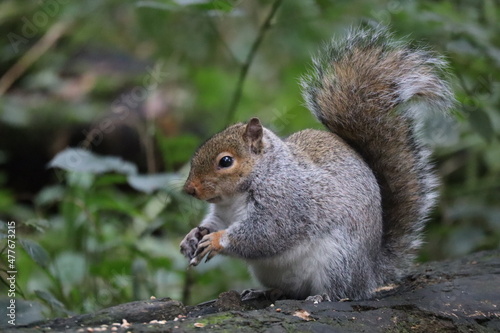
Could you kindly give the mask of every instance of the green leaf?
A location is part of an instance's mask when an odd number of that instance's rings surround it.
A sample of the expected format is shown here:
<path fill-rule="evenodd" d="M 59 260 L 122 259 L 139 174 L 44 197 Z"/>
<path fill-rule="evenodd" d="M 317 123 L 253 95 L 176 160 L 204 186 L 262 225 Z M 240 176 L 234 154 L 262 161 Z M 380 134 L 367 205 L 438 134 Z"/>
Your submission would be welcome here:
<path fill-rule="evenodd" d="M 0 239 L 8 238 L 7 237 L 7 222 L 0 220 Z"/>
<path fill-rule="evenodd" d="M 194 7 L 197 9 L 205 11 L 220 11 L 225 13 L 229 13 L 233 10 L 233 6 L 232 1 L 224 0 L 201 1 L 185 0 L 177 0 L 178 3 L 184 3 L 189 6 Z"/>
<path fill-rule="evenodd" d="M 451 233 L 444 247 L 448 252 L 449 255 L 457 256 L 461 256 L 471 252 L 476 249 L 483 243 L 486 236 L 485 231 L 480 228 L 469 226 L 461 226 L 454 229 Z"/>
<path fill-rule="evenodd" d="M 160 135 L 157 136 L 158 143 L 163 153 L 164 157 L 165 164 L 169 170 L 175 170 L 178 166 L 186 163 L 191 157 L 193 153 L 198 146 L 200 142 L 198 138 L 192 135 L 182 135 L 174 137 L 167 137 Z"/>
<path fill-rule="evenodd" d="M 199 10 L 206 11 L 216 10 L 224 12 L 229 12 L 233 9 L 234 5 L 232 4 L 236 1 L 224 0 L 175 0 L 171 1 L 138 1 L 136 4 L 137 7 L 141 7 L 169 11 L 173 11 L 178 10 L 182 8 L 194 8 Z"/>
<path fill-rule="evenodd" d="M 43 233 L 45 230 L 49 229 L 50 225 L 49 221 L 45 219 L 41 218 L 31 218 L 33 219 L 29 219 L 24 222 L 24 225 L 32 227 L 37 230 L 37 232 Z"/>
<path fill-rule="evenodd" d="M 484 17 L 488 23 L 492 26 L 494 26 L 497 24 L 498 16 L 497 18 L 498 12 L 498 11 L 494 0 L 486 0 L 482 3 L 484 3 L 483 8 L 483 13 Z"/>
<path fill-rule="evenodd" d="M 49 163 L 48 166 L 52 168 L 59 168 L 70 171 L 83 172 L 98 174 L 112 171 L 129 175 L 137 174 L 137 168 L 134 164 L 125 161 L 119 157 L 103 156 L 98 155 L 86 150 L 77 148 L 69 148 L 57 154 Z"/>
<path fill-rule="evenodd" d="M 54 259 L 53 264 L 51 271 L 53 275 L 58 277 L 59 281 L 62 283 L 66 290 L 76 287 L 82 282 L 86 275 L 88 270 L 86 261 L 82 254 L 69 252 L 62 252 Z"/>
<path fill-rule="evenodd" d="M 7 233 L 8 228 L 7 223 L 6 221 L 0 219 L 0 232 L 4 232 Z"/>
<path fill-rule="evenodd" d="M 125 184 L 127 181 L 126 176 L 121 174 L 105 174 L 101 176 L 100 176 L 95 180 L 94 184 L 97 186 L 103 186 L 119 184 Z"/>
<path fill-rule="evenodd" d="M 154 1 L 139 1 L 136 3 L 136 7 L 143 8 L 149 8 L 153 9 L 169 11 L 176 10 L 180 7 L 179 6 L 170 2 L 169 3 Z"/>
<path fill-rule="evenodd" d="M 148 262 L 149 262 L 151 267 L 160 267 L 166 269 L 172 269 L 173 267 L 172 259 L 164 257 L 150 257 L 152 258 L 148 258 Z M 177 254 L 178 250 L 176 249 L 177 250 L 174 254 L 175 256 L 179 255 Z"/>
<path fill-rule="evenodd" d="M 500 145 L 497 141 L 491 145 L 490 149 L 485 151 L 484 154 L 484 158 L 487 165 L 493 172 L 500 172 Z"/>
<path fill-rule="evenodd" d="M 6 189 L 0 189 L 0 211 L 8 211 L 15 203 L 14 197 L 10 190 Z"/>
<path fill-rule="evenodd" d="M 427 143 L 433 145 L 449 146 L 456 143 L 458 140 L 458 132 L 455 120 L 447 114 L 435 113 L 430 113 L 422 116 L 422 128 L 420 129 L 420 133 L 423 140 Z"/>
<path fill-rule="evenodd" d="M 93 184 L 95 179 L 95 175 L 91 173 L 87 172 L 68 172 L 67 175 L 67 182 L 70 186 L 86 190 L 90 189 Z"/>
<path fill-rule="evenodd" d="M 491 142 L 495 134 L 490 117 L 486 112 L 480 109 L 473 109 L 469 114 L 469 121 L 473 129 L 487 141 Z"/>
<path fill-rule="evenodd" d="M 148 201 L 143 210 L 145 215 L 151 220 L 157 217 L 165 208 L 171 201 L 171 198 L 165 193 L 161 193 L 163 194 L 152 196 Z"/>
<path fill-rule="evenodd" d="M 87 204 L 92 211 L 96 211 L 106 210 L 122 212 L 123 213 L 134 216 L 140 215 L 140 212 L 132 205 L 126 200 L 122 198 L 117 198 L 117 196 L 112 193 L 106 192 L 96 192 L 92 194 L 94 195 L 88 197 L 86 201 Z"/>
<path fill-rule="evenodd" d="M 44 206 L 55 203 L 59 202 L 63 199 L 64 195 L 64 187 L 60 185 L 55 185 L 51 186 L 48 186 L 44 188 L 39 192 L 35 198 L 35 202 L 37 206 Z"/>
<path fill-rule="evenodd" d="M 72 314 L 71 313 L 71 312 L 67 310 L 63 303 L 56 299 L 50 292 L 46 291 L 38 290 L 33 291 L 35 292 L 36 296 L 43 300 L 44 301 L 52 308 L 68 315 Z"/>
<path fill-rule="evenodd" d="M 156 190 L 163 189 L 174 186 L 178 183 L 180 178 L 181 178 L 179 174 L 171 173 L 167 173 L 165 174 L 143 175 L 129 175 L 127 179 L 130 186 L 139 191 L 141 191 L 149 194 L 150 193 Z"/>
<path fill-rule="evenodd" d="M 45 249 L 40 246 L 39 244 L 33 241 L 26 239 L 19 239 L 19 242 L 24 249 L 27 253 L 39 266 L 43 268 L 47 268 L 48 265 L 50 260 L 49 256 Z"/>
<path fill-rule="evenodd" d="M 111 256 L 108 257 L 104 256 L 99 263 L 90 266 L 90 275 L 94 277 L 98 277 L 103 278 L 110 280 L 119 272 L 124 274 L 128 274 L 131 261 L 131 258 L 127 257 L 123 257 Z"/>

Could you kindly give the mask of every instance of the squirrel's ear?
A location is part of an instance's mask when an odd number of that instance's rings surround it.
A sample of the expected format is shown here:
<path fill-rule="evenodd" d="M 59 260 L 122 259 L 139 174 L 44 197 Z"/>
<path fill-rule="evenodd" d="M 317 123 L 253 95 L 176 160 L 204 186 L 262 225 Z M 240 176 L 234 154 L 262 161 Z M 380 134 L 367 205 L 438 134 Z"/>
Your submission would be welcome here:
<path fill-rule="evenodd" d="M 244 136 L 245 140 L 250 144 L 250 147 L 253 153 L 260 153 L 263 146 L 262 142 L 263 132 L 263 128 L 258 118 L 253 118 L 249 120 L 246 126 Z"/>

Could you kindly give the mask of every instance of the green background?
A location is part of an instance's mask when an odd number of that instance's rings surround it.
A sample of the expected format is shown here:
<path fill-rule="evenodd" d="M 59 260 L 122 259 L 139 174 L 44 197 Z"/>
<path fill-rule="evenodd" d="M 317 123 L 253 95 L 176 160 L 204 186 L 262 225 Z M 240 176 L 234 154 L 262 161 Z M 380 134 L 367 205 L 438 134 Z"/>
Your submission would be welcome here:
<path fill-rule="evenodd" d="M 500 246 L 500 34 L 498 1 L 325 1 L 195 1 L 191 0 L 121 1 L 6 1 L 0 2 L 0 190 L 1 276 L 4 283 L 9 265 L 6 246 L 7 221 L 16 221 L 16 249 L 18 322 L 91 311 L 124 302 L 156 296 L 177 298 L 188 304 L 209 300 L 225 290 L 257 287 L 241 261 L 221 257 L 186 271 L 187 261 L 179 254 L 178 245 L 185 233 L 200 222 L 206 206 L 180 193 L 190 157 L 198 145 L 228 124 L 258 116 L 265 125 L 283 137 L 302 128 L 322 128 L 304 107 L 298 79 L 310 69 L 310 59 L 324 42 L 363 22 L 378 22 L 388 25 L 397 37 L 416 40 L 447 57 L 458 104 L 450 119 L 437 118 L 425 128 L 423 136 L 433 147 L 436 170 L 442 180 L 441 198 L 429 222 L 419 260 L 424 261 L 461 256 L 474 251 L 496 248 Z M 48 162 L 66 147 L 83 148 L 104 156 L 121 156 L 121 159 L 105 158 L 66 160 L 47 169 Z M 7 304 L 8 283 L 0 285 L 0 305 Z M 274 5 L 276 14 L 264 25 Z"/>

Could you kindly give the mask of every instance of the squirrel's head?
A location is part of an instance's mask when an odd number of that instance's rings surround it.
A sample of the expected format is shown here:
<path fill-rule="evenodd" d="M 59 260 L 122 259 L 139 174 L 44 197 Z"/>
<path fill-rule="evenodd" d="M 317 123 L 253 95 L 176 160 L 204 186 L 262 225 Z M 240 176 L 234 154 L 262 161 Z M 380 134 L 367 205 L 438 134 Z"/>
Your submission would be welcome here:
<path fill-rule="evenodd" d="M 240 123 L 231 126 L 211 138 L 198 149 L 191 160 L 191 169 L 187 180 L 184 186 L 184 192 L 199 199 L 214 203 L 219 203 L 241 191 L 242 185 L 252 171 L 255 162 L 263 152 L 263 128 L 258 118 L 253 118 L 246 124 Z"/>

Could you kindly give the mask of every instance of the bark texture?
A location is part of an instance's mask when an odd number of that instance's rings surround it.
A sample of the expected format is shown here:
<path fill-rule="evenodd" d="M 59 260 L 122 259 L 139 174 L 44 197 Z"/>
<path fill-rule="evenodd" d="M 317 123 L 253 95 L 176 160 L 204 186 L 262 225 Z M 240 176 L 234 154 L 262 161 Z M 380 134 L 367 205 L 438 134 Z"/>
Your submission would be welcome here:
<path fill-rule="evenodd" d="M 90 314 L 52 320 L 14 329 L 3 329 L 4 332 L 196 332 L 204 331 L 247 332 L 496 332 L 500 331 L 500 250 L 477 253 L 460 259 L 429 263 L 415 267 L 414 271 L 400 285 L 383 289 L 372 300 L 313 303 L 305 301 L 287 300 L 272 302 L 266 300 L 241 302 L 237 292 L 231 291 L 221 294 L 218 299 L 191 307 L 167 298 L 126 303 Z"/>

